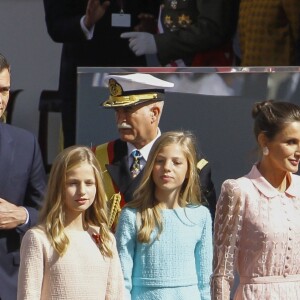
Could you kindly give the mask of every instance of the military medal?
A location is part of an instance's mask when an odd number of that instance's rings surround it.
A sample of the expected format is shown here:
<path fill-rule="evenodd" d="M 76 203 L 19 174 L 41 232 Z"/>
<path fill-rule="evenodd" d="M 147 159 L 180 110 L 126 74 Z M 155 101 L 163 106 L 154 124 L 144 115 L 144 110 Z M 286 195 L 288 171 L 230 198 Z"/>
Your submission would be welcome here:
<path fill-rule="evenodd" d="M 177 9 L 177 4 L 178 4 L 177 0 L 171 0 L 170 6 L 174 9 Z"/>
<path fill-rule="evenodd" d="M 185 28 L 191 25 L 192 24 L 192 20 L 191 20 L 190 16 L 183 14 L 179 16 L 178 19 L 178 25 L 179 23 L 180 27 Z"/>

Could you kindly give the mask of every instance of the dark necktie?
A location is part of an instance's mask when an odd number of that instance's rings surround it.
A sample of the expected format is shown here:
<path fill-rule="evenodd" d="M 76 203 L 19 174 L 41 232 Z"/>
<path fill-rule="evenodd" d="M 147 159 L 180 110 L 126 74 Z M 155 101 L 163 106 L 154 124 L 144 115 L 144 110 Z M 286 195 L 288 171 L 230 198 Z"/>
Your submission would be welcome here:
<path fill-rule="evenodd" d="M 131 155 L 133 158 L 133 162 L 130 168 L 130 171 L 133 178 L 137 176 L 141 170 L 141 164 L 140 164 L 142 156 L 139 150 L 134 150 L 131 154 Z"/>

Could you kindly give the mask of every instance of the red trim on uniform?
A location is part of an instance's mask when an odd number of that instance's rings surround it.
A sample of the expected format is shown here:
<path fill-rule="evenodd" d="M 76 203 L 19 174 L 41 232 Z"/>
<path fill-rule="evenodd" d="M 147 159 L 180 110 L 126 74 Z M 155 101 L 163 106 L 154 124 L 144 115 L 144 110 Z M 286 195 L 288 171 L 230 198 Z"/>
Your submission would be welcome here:
<path fill-rule="evenodd" d="M 114 158 L 114 147 L 115 141 L 110 141 L 112 142 L 109 142 L 107 146 L 108 158 L 110 164 L 111 164 Z"/>
<path fill-rule="evenodd" d="M 120 193 L 121 195 L 120 207 L 123 208 L 126 203 L 126 202 L 122 193 Z"/>

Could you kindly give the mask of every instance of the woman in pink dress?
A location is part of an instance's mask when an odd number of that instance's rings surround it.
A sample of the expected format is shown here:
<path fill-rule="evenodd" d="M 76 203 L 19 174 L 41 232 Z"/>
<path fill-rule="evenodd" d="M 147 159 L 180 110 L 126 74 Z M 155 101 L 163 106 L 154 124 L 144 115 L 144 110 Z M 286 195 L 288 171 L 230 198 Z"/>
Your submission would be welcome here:
<path fill-rule="evenodd" d="M 229 299 L 235 273 L 239 275 L 239 283 L 233 299 L 268 299 L 273 300 L 300 299 L 300 177 L 293 174 L 298 171 L 300 156 L 300 107 L 294 104 L 285 102 L 275 102 L 271 100 L 255 104 L 252 113 L 254 120 L 254 131 L 262 156 L 247 175 L 235 180 L 231 179 L 227 180 L 223 183 L 217 207 L 214 237 L 214 270 L 211 282 L 212 299 Z"/>

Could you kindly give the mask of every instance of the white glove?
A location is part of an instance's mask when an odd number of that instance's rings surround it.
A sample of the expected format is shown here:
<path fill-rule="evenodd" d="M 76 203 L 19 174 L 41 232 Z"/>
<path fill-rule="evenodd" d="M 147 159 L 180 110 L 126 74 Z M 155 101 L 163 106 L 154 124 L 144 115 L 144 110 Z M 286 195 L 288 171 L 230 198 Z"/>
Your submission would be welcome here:
<path fill-rule="evenodd" d="M 120 37 L 123 38 L 128 38 L 129 40 L 129 48 L 134 52 L 136 56 L 140 56 L 146 54 L 155 54 L 157 53 L 157 49 L 154 37 L 152 34 L 145 32 L 124 32 L 126 33 L 122 33 Z"/>

